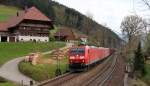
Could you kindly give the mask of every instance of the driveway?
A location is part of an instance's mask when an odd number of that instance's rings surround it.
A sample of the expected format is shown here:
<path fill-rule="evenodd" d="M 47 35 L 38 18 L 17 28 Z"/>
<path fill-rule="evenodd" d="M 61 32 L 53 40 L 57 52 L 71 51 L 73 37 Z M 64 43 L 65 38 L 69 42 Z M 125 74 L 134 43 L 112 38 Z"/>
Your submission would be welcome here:
<path fill-rule="evenodd" d="M 14 82 L 19 84 L 26 85 L 30 85 L 30 80 L 33 80 L 31 78 L 27 77 L 21 73 L 20 72 L 18 68 L 19 61 L 20 62 L 25 58 L 21 57 L 19 58 L 17 58 L 10 61 L 4 64 L 0 69 L 0 76 L 6 79 Z"/>

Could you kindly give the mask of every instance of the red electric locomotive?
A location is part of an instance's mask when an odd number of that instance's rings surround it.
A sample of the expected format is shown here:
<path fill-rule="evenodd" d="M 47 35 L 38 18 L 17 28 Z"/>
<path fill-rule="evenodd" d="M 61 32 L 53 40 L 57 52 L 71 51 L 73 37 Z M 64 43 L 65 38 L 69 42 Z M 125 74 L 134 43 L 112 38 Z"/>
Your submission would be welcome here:
<path fill-rule="evenodd" d="M 77 71 L 75 70 L 81 70 L 87 68 L 87 66 L 88 66 L 97 62 L 99 62 L 99 61 L 104 59 L 109 56 L 112 52 L 113 51 L 109 48 L 100 47 L 88 46 L 81 46 L 77 47 L 74 47 L 70 48 L 68 52 L 69 64 L 69 69 L 75 71 L 73 70 Z"/>

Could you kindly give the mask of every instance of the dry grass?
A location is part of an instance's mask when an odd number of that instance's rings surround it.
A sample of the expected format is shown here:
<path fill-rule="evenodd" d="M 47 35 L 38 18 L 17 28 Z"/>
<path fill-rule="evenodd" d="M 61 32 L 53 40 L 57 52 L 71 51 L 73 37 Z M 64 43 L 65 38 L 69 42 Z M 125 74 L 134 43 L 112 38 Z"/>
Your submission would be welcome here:
<path fill-rule="evenodd" d="M 136 79 L 132 79 L 131 81 L 130 79 L 130 83 L 129 86 L 149 86 L 143 82 L 143 81 L 139 79 L 135 80 Z"/>

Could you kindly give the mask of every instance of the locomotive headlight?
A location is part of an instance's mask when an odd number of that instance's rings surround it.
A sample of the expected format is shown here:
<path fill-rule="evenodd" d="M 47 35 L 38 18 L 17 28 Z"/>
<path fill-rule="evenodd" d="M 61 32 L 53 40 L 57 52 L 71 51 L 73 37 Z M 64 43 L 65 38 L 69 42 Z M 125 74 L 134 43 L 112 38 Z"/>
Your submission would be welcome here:
<path fill-rule="evenodd" d="M 75 59 L 75 57 L 74 56 L 70 56 L 70 59 Z"/>
<path fill-rule="evenodd" d="M 84 60 L 81 61 L 84 63 Z"/>
<path fill-rule="evenodd" d="M 80 56 L 80 59 L 84 59 L 84 56 Z"/>

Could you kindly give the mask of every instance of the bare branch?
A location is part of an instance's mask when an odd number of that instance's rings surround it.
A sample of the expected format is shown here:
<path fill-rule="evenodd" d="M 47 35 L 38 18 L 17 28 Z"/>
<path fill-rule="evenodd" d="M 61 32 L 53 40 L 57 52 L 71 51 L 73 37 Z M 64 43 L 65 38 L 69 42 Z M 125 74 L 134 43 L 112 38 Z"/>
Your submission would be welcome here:
<path fill-rule="evenodd" d="M 146 5 L 147 5 L 150 10 L 150 1 L 148 0 L 142 0 L 145 4 Z"/>

